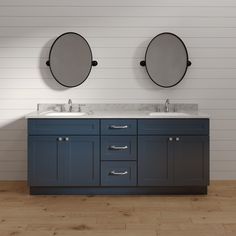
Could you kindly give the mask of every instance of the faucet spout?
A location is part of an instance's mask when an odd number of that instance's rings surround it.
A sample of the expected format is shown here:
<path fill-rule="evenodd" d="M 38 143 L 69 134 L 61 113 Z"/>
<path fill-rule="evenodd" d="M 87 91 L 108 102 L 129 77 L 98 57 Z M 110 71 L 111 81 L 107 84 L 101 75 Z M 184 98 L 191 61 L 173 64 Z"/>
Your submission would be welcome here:
<path fill-rule="evenodd" d="M 164 107 L 165 111 L 165 112 L 169 112 L 169 110 L 170 100 L 168 99 L 166 99 L 165 104 L 165 109 Z"/>

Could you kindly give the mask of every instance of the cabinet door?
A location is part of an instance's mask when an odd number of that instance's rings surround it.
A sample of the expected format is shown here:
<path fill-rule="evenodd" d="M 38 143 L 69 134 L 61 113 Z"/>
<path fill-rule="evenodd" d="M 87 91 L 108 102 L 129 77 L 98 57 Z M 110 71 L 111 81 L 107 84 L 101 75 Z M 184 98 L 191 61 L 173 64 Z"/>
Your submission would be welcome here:
<path fill-rule="evenodd" d="M 208 144 L 209 146 L 208 136 L 183 136 L 178 138 L 174 143 L 173 141 L 174 149 L 174 184 L 177 186 L 184 186 L 203 185 L 207 185 L 209 177 L 209 157 Z"/>
<path fill-rule="evenodd" d="M 65 179 L 65 186 L 98 186 L 100 182 L 99 177 L 100 173 L 99 168 L 100 170 L 99 149 L 99 136 L 70 136 L 66 146 L 68 154 L 65 159 L 65 170 L 66 174 Z"/>
<path fill-rule="evenodd" d="M 57 186 L 61 184 L 63 180 L 63 171 L 62 167 L 60 163 L 61 163 L 63 157 L 59 154 L 62 147 L 59 142 L 55 136 L 30 136 L 28 144 L 28 180 L 30 186 Z"/>
<path fill-rule="evenodd" d="M 172 177 L 172 170 L 173 145 L 170 145 L 169 137 L 163 136 L 139 136 L 138 139 L 138 186 L 167 186 L 173 184 Z"/>

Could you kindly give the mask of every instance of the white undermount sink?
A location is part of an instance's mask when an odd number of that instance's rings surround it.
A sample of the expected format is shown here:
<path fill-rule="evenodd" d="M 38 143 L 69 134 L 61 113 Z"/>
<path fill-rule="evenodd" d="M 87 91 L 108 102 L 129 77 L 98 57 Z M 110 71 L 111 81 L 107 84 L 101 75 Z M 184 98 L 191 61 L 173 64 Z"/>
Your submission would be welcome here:
<path fill-rule="evenodd" d="M 81 112 L 51 112 L 44 114 L 47 116 L 56 116 L 69 117 L 73 117 L 82 116 L 86 114 L 87 113 Z"/>
<path fill-rule="evenodd" d="M 177 112 L 152 112 L 148 114 L 151 116 L 167 116 L 165 117 L 174 116 L 189 116 L 191 115 L 187 113 Z"/>

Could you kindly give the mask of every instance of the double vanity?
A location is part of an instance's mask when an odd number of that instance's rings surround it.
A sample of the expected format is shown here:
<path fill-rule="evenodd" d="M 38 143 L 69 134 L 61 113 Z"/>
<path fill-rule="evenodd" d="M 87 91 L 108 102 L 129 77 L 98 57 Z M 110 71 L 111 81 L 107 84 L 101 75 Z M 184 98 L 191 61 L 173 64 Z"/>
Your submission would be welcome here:
<path fill-rule="evenodd" d="M 173 194 L 206 194 L 209 183 L 209 117 L 198 113 L 196 104 L 172 104 L 167 106 L 162 104 L 89 104 L 82 106 L 76 104 L 67 109 L 63 109 L 61 104 L 50 105 L 40 104 L 37 111 L 28 115 L 28 181 L 31 194 Z"/>

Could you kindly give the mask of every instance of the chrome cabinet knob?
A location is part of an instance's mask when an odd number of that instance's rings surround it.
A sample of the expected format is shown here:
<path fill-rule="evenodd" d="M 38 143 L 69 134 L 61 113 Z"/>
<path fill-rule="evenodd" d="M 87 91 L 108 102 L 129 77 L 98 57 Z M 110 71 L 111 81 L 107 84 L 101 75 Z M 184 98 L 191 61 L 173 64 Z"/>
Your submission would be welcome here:
<path fill-rule="evenodd" d="M 65 137 L 65 141 L 69 141 L 69 137 Z"/>
<path fill-rule="evenodd" d="M 58 141 L 63 141 L 62 137 L 60 137 L 59 136 Z"/>
<path fill-rule="evenodd" d="M 173 138 L 171 137 L 169 137 L 169 141 L 173 141 Z"/>
<path fill-rule="evenodd" d="M 176 137 L 176 141 L 180 141 L 180 138 L 178 137 Z"/>

